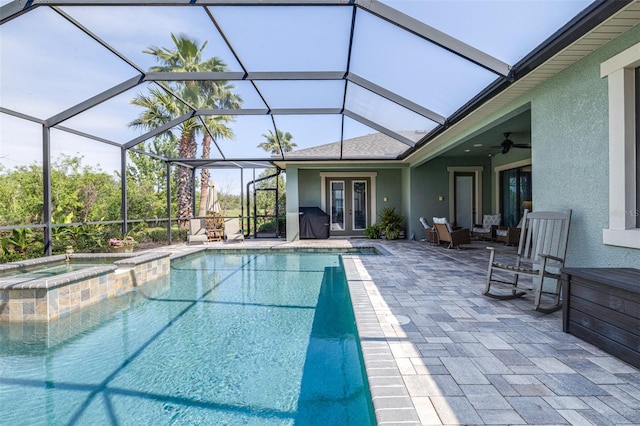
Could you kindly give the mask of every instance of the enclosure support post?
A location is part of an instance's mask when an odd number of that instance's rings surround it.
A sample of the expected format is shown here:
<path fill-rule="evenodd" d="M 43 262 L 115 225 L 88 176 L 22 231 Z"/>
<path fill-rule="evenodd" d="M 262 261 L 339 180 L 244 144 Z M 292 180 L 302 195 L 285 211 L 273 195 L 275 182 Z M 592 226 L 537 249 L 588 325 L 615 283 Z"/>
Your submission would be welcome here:
<path fill-rule="evenodd" d="M 243 179 L 244 175 L 244 169 L 240 168 L 240 180 L 241 178 L 240 187 L 240 197 L 241 219 L 241 226 L 243 234 L 247 235 L 248 237 L 249 224 L 249 220 L 247 220 L 247 225 L 245 229 L 244 225 L 244 219 L 245 221 L 244 212 L 244 206 L 242 202 L 244 195 L 243 191 L 244 187 Z"/>
<path fill-rule="evenodd" d="M 127 185 L 126 162 L 127 150 L 124 146 L 121 149 L 121 206 L 122 228 L 122 234 L 124 235 L 128 232 L 127 201 Z"/>
<path fill-rule="evenodd" d="M 171 166 L 169 162 L 165 162 L 166 168 L 166 201 L 167 223 L 167 241 L 168 245 L 172 245 L 171 230 L 172 227 L 171 222 Z"/>
<path fill-rule="evenodd" d="M 191 180 L 192 184 L 191 189 L 191 195 L 192 207 L 191 218 L 195 217 L 196 217 L 196 182 L 196 169 L 195 167 L 191 169 L 191 175 L 192 173 Z"/>
<path fill-rule="evenodd" d="M 52 255 L 52 229 L 51 206 L 51 172 L 50 149 L 50 128 L 43 124 L 43 220 L 45 225 L 43 238 L 44 248 L 44 255 L 48 256 Z"/>
<path fill-rule="evenodd" d="M 279 233 L 279 208 L 278 210 L 279 204 L 279 180 L 280 172 L 281 172 L 280 168 L 277 168 L 277 172 L 275 178 L 275 234 L 276 238 L 278 237 Z"/>

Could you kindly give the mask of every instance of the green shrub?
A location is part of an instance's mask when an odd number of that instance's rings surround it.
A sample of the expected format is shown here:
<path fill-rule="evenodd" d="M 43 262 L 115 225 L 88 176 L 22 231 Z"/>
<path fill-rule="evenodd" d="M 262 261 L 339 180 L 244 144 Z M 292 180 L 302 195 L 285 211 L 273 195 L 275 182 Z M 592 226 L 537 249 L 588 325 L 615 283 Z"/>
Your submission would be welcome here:
<path fill-rule="evenodd" d="M 405 218 L 400 213 L 396 212 L 395 207 L 386 207 L 380 212 L 378 225 L 384 234 L 386 239 L 391 240 L 397 239 L 402 231 L 403 231 Z"/>
<path fill-rule="evenodd" d="M 164 226 L 145 229 L 140 238 L 141 242 L 156 242 L 167 243 L 167 230 Z M 176 227 L 172 227 L 171 232 L 171 236 L 172 242 L 186 241 L 188 230 L 184 229 L 180 229 Z"/>
<path fill-rule="evenodd" d="M 367 237 L 371 239 L 379 239 L 381 235 L 381 230 L 379 225 L 378 224 L 374 224 L 367 227 L 364 232 Z"/>

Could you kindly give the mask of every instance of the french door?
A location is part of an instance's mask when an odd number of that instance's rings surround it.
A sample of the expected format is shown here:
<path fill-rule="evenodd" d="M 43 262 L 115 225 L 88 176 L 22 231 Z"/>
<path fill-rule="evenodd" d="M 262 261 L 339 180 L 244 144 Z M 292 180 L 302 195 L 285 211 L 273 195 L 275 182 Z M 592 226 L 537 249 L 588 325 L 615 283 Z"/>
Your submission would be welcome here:
<path fill-rule="evenodd" d="M 368 178 L 329 178 L 327 184 L 327 204 L 330 216 L 330 232 L 332 236 L 348 236 L 363 235 L 365 229 L 370 223 L 370 197 L 369 190 L 370 184 Z"/>

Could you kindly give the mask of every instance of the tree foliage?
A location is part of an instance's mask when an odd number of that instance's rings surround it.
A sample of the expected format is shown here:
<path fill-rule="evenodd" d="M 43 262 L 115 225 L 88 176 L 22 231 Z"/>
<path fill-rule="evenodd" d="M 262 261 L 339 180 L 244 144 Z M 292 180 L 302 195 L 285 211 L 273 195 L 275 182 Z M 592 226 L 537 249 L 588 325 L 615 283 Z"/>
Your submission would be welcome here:
<path fill-rule="evenodd" d="M 286 188 L 284 176 L 280 174 L 276 177 L 277 171 L 275 168 L 269 168 L 260 173 L 258 178 L 264 178 L 268 176 L 274 176 L 256 183 L 254 190 L 255 192 L 255 203 L 258 216 L 272 216 L 272 218 L 265 217 L 260 221 L 257 224 L 259 230 L 274 230 L 276 219 L 276 209 L 278 216 L 282 216 L 286 209 Z M 291 151 L 298 145 L 292 141 L 293 137 L 291 133 L 282 131 L 277 129 L 275 134 L 271 129 L 267 133 L 262 135 L 265 140 L 257 146 L 272 154 L 277 155 Z M 277 203 L 276 200 L 276 187 L 278 196 Z"/>
<path fill-rule="evenodd" d="M 289 132 L 284 132 L 278 129 L 275 134 L 269 129 L 267 134 L 261 134 L 265 139 L 258 147 L 272 154 L 277 155 L 291 151 L 298 145 L 292 141 L 293 137 Z"/>
<path fill-rule="evenodd" d="M 4 225 L 35 224 L 42 223 L 43 215 L 43 192 L 42 188 L 43 182 L 42 167 L 35 164 L 20 166 L 10 170 L 0 164 L 0 199 L 3 201 L 0 204 L 0 223 Z"/>
<path fill-rule="evenodd" d="M 173 119 L 191 113 L 196 109 L 240 108 L 242 99 L 233 92 L 234 86 L 225 81 L 178 81 L 164 83 L 165 87 L 179 96 L 180 100 L 163 90 L 152 88 L 148 94 L 138 94 L 131 102 L 145 109 L 136 120 L 131 121 L 131 126 L 151 130 L 169 122 Z M 223 72 L 227 70 L 226 64 L 217 57 L 203 59 L 203 52 L 208 42 L 201 44 L 185 35 L 170 34 L 174 47 L 150 47 L 142 52 L 155 56 L 159 64 L 149 69 L 153 72 Z M 185 120 L 176 127 L 177 156 L 181 158 L 195 158 L 198 146 L 196 140 L 197 136 L 202 136 L 202 158 L 209 158 L 212 138 L 220 137 L 233 138 L 233 131 L 226 125 L 233 120 L 230 116 L 204 116 Z M 177 216 L 185 219 L 194 216 L 192 194 L 191 188 L 195 185 L 191 171 L 187 166 L 178 166 L 177 185 Z M 200 182 L 200 194 L 205 198 L 209 175 L 207 170 L 203 170 Z M 181 223 L 186 227 L 186 220 Z"/>
<path fill-rule="evenodd" d="M 92 168 L 82 165 L 82 157 L 73 157 L 61 155 L 51 163 L 51 220 L 54 225 L 115 219 L 120 218 L 120 189 L 119 178 L 103 171 L 99 168 Z M 34 163 L 27 166 L 20 166 L 10 170 L 4 168 L 0 169 L 0 193 L 8 202 L 0 204 L 0 220 L 1 224 L 24 225 L 44 224 L 43 177 L 43 167 Z M 44 237 L 42 229 L 21 228 L 0 234 L 0 258 L 5 261 L 41 256 L 43 252 L 43 241 Z M 100 244 L 99 227 L 94 225 L 81 225 L 71 227 L 57 226 L 52 229 L 54 251 L 63 251 L 65 245 L 72 244 L 78 249 L 87 250 L 93 249 Z"/>

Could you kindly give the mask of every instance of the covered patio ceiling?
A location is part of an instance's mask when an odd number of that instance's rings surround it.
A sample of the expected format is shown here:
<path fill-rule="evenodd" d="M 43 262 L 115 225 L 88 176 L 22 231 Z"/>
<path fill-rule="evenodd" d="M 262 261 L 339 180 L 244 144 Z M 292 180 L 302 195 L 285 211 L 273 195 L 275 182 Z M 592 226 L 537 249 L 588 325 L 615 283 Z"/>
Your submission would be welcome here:
<path fill-rule="evenodd" d="M 19 131 L 6 130 L 23 122 L 36 123 L 51 131 L 52 144 L 90 147 L 92 141 L 144 153 L 168 161 L 195 167 L 266 167 L 278 161 L 400 161 L 413 154 L 483 104 L 516 82 L 557 52 L 626 5 L 629 1 L 551 0 L 506 2 L 484 1 L 271 0 L 181 1 L 164 0 L 137 2 L 121 0 L 65 1 L 0 1 L 0 34 L 2 46 L 1 101 L 4 152 L 20 152 Z M 216 57 L 220 66 L 214 70 L 154 69 L 159 63 L 145 51 L 156 49 L 177 50 L 171 36 L 191 38 L 201 50 L 202 61 Z M 204 155 L 199 140 L 195 155 L 170 157 L 154 150 L 151 140 L 178 131 L 189 120 L 196 121 L 213 140 L 211 152 Z M 180 106 L 159 125 L 131 126 L 146 110 L 132 103 L 133 98 L 148 97 L 164 95 Z M 195 99 L 185 95 L 184 87 L 204 88 L 209 81 L 220 81 L 240 100 L 233 105 L 216 100 Z M 276 155 L 259 147 L 268 135 L 275 135 L 279 146 Z M 221 117 L 233 134 L 222 135 L 212 127 L 210 117 Z M 279 136 L 288 132 L 294 145 L 290 153 Z M 376 138 L 376 150 L 369 147 L 370 138 Z"/>

